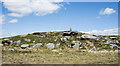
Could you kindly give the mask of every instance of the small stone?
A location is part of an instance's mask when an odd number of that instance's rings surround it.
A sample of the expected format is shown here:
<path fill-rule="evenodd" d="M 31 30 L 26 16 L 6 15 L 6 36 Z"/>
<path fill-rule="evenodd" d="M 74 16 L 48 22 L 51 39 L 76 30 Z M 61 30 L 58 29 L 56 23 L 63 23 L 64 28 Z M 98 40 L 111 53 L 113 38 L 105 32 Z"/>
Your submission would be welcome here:
<path fill-rule="evenodd" d="M 59 47 L 60 45 L 60 43 L 56 44 L 56 47 Z"/>

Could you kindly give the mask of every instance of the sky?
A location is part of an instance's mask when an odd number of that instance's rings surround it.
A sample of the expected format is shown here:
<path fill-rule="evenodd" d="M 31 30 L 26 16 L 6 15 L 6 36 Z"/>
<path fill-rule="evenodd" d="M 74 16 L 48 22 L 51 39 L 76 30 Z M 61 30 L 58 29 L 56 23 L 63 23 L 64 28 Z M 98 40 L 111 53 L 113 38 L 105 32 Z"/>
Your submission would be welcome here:
<path fill-rule="evenodd" d="M 6 37 L 10 36 L 26 34 L 34 32 L 40 32 L 57 31 L 61 31 L 68 30 L 72 27 L 73 31 L 79 31 L 88 33 L 92 34 L 109 35 L 117 35 L 118 33 L 118 2 L 63 2 L 63 0 L 54 0 L 52 1 L 44 0 L 46 2 L 43 2 L 43 0 L 32 0 L 33 1 L 27 0 L 9 0 L 13 2 L 8 2 L 8 0 L 7 0 L 3 0 L 0 7 L 1 8 L 0 13 L 0 27 L 1 25 L 0 37 Z M 19 1 L 21 2 L 18 2 Z"/>

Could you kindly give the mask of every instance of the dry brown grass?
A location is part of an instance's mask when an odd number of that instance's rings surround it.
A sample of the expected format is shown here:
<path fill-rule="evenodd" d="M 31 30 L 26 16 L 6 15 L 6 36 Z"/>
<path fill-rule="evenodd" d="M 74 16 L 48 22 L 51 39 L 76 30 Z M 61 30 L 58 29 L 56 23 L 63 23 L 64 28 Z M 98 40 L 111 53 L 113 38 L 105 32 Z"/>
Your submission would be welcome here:
<path fill-rule="evenodd" d="M 111 52 L 105 53 L 93 53 L 84 51 L 74 50 L 68 49 L 70 50 L 55 50 L 41 49 L 41 50 L 29 52 L 17 52 L 7 51 L 3 51 L 3 56 L 2 54 L 3 58 L 2 56 L 3 60 L 3 64 L 117 64 L 118 62 L 118 53 L 113 52 L 109 53 Z"/>
<path fill-rule="evenodd" d="M 20 35 L 20 37 L 25 37 L 29 34 L 23 34 L 25 35 Z"/>

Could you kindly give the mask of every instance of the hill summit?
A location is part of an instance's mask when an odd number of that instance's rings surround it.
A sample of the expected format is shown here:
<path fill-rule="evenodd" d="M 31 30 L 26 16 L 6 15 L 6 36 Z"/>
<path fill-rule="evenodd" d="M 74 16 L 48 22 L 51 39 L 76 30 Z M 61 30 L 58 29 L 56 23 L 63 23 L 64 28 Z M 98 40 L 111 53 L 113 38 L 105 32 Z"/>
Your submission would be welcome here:
<path fill-rule="evenodd" d="M 72 29 L 68 30 L 70 31 L 61 31 L 45 32 L 36 32 L 29 34 L 24 35 L 20 35 L 12 37 L 3 38 L 1 39 L 2 41 L 1 43 L 3 46 L 4 47 L 8 46 L 10 48 L 4 48 L 8 50 L 23 49 L 31 49 L 40 48 L 47 49 L 45 48 L 52 49 L 60 48 L 62 49 L 69 48 L 78 49 L 82 50 L 82 49 L 94 51 L 97 50 L 104 50 L 102 49 L 109 50 L 113 50 L 120 49 L 120 37 L 118 36 L 110 35 L 112 36 L 110 36 L 94 35 L 80 32 L 76 31 L 72 31 Z"/>

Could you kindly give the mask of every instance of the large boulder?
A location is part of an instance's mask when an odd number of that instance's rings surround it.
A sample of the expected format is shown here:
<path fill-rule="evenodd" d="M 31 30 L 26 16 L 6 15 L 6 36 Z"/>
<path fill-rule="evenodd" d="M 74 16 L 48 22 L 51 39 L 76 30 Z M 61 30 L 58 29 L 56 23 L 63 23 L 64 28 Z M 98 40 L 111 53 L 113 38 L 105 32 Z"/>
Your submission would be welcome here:
<path fill-rule="evenodd" d="M 52 43 L 49 43 L 45 46 L 50 49 L 54 49 L 55 47 L 56 46 Z"/>
<path fill-rule="evenodd" d="M 39 47 L 38 48 L 43 46 L 43 44 L 42 43 L 38 43 L 34 45 L 33 45 L 32 49 L 33 48 Z"/>
<path fill-rule="evenodd" d="M 72 41 L 72 44 L 69 46 L 72 48 L 82 48 L 82 45 L 80 41 Z"/>
<path fill-rule="evenodd" d="M 97 41 L 97 37 L 92 35 L 83 35 L 82 34 L 81 39 L 96 39 Z"/>
<path fill-rule="evenodd" d="M 70 32 L 69 31 L 67 32 L 63 32 L 63 36 L 73 36 L 78 35 L 78 32 L 72 32 L 74 31 Z"/>
<path fill-rule="evenodd" d="M 29 44 L 24 44 L 20 46 L 22 47 L 20 48 L 25 49 L 29 47 Z"/>
<path fill-rule="evenodd" d="M 13 41 L 8 39 L 4 39 L 2 42 L 2 43 L 4 46 L 8 45 L 13 44 Z"/>

